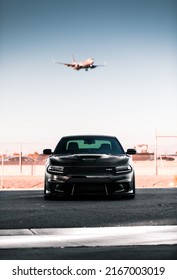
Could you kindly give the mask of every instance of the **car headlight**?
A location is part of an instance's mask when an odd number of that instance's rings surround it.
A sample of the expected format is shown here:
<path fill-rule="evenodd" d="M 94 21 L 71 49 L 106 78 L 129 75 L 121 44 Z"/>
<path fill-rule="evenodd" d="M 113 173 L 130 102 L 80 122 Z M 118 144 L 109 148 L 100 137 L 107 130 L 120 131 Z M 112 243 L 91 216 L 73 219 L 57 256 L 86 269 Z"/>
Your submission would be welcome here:
<path fill-rule="evenodd" d="M 115 167 L 115 169 L 116 173 L 128 173 L 132 171 L 132 167 L 129 165 L 125 165 L 127 166 L 121 166 Z"/>
<path fill-rule="evenodd" d="M 57 166 L 49 165 L 47 169 L 48 172 L 50 173 L 54 173 L 63 174 L 64 170 L 64 167 L 62 166 Z"/>

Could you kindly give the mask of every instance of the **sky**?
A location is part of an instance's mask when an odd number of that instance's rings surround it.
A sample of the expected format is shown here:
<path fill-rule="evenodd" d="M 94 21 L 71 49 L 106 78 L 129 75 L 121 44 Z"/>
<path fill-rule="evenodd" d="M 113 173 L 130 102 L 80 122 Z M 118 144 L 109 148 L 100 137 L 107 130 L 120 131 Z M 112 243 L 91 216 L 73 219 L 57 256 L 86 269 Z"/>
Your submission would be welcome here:
<path fill-rule="evenodd" d="M 63 135 L 82 134 L 103 134 L 114 135 L 122 142 L 123 146 L 134 146 L 141 143 L 154 144 L 155 140 L 155 131 L 164 134 L 177 135 L 177 9 L 176 0 L 96 0 L 87 1 L 83 0 L 37 0 L 33 1 L 23 0 L 0 0 L 0 40 L 0 143 L 56 143 Z M 72 59 L 73 54 L 78 62 L 92 56 L 96 64 L 102 64 L 106 62 L 106 66 L 87 71 L 83 70 L 77 71 L 58 64 L 53 64 L 52 59 L 70 63 Z"/>

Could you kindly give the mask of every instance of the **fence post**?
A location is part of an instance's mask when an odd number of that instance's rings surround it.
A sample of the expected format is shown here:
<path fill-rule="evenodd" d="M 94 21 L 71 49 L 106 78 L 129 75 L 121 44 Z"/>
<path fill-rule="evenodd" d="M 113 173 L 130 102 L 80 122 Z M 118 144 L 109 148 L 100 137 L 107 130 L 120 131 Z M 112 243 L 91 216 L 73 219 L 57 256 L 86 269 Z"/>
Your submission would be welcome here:
<path fill-rule="evenodd" d="M 22 174 L 22 143 L 20 143 L 20 147 L 19 158 L 19 164 L 20 170 L 20 174 Z"/>
<path fill-rule="evenodd" d="M 3 188 L 4 178 L 4 163 L 3 152 L 1 156 L 2 157 L 1 164 L 1 183 L 0 188 Z"/>

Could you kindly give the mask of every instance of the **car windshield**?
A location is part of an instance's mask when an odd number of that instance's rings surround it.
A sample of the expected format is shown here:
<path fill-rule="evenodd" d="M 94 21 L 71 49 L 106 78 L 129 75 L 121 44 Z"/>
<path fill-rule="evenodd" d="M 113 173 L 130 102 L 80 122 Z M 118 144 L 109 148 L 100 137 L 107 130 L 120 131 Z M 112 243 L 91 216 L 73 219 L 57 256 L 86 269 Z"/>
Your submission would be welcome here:
<path fill-rule="evenodd" d="M 96 136 L 75 136 L 71 137 L 63 137 L 58 144 L 54 151 L 54 154 L 111 154 L 115 155 L 120 154 L 124 154 L 124 151 L 121 145 L 118 140 L 114 137 Z"/>

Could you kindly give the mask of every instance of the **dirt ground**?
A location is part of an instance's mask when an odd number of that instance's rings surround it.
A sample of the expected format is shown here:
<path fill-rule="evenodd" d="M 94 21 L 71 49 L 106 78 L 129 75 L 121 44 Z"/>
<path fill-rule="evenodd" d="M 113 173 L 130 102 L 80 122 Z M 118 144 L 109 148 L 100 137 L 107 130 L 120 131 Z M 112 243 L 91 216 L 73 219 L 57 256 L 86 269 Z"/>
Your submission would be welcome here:
<path fill-rule="evenodd" d="M 12 189 L 42 189 L 44 184 L 43 182 L 44 180 L 43 176 L 4 176 L 6 177 L 0 178 L 0 189 L 5 189 L 3 190 Z M 170 188 L 177 187 L 177 176 L 169 175 L 171 176 L 161 175 L 156 175 L 152 176 L 148 175 L 140 175 L 136 176 L 136 187 L 139 188 L 147 188 L 152 187 L 156 188 L 160 187 L 166 187 Z"/>

